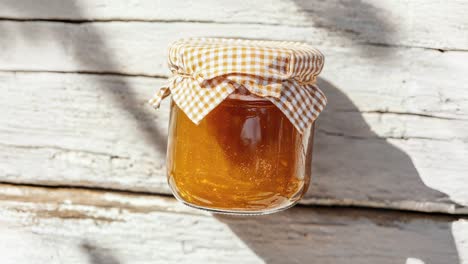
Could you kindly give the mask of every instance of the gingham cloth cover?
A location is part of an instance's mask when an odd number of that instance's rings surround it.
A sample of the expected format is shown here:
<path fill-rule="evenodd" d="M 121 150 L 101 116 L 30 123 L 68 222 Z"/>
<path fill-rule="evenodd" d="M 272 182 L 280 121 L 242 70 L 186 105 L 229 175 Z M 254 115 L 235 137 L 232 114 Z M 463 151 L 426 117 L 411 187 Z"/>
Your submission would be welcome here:
<path fill-rule="evenodd" d="M 150 102 L 153 107 L 158 108 L 162 99 L 171 94 L 174 101 L 194 123 L 198 124 L 207 114 L 237 89 L 245 89 L 258 96 L 266 98 L 279 108 L 296 128 L 302 133 L 318 116 L 326 104 L 326 98 L 322 92 L 315 84 L 316 77 L 322 69 L 324 61 L 324 55 L 316 49 L 304 43 L 213 38 L 193 38 L 176 41 L 169 49 L 169 66 L 173 75 L 168 80 L 167 84 L 160 88 Z"/>

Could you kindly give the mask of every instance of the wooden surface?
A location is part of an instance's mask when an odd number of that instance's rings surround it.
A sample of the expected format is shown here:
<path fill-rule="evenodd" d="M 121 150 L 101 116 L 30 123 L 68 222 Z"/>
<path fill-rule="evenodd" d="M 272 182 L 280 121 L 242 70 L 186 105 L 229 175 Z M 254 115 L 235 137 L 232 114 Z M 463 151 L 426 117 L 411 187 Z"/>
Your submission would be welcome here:
<path fill-rule="evenodd" d="M 169 193 L 166 183 L 164 166 L 168 109 L 166 103 L 157 114 L 146 103 L 152 92 L 151 88 L 160 85 L 162 80 L 155 78 L 49 73 L 1 73 L 0 78 L 0 88 L 5 95 L 0 98 L 0 104 L 4 109 L 0 114 L 5 129 L 0 130 L 1 176 L 4 182 L 97 187 L 158 193 Z M 321 84 L 331 101 L 319 124 L 315 149 L 315 165 L 312 185 L 303 204 L 331 204 L 397 208 L 414 210 L 465 213 L 466 209 L 457 205 L 467 205 L 466 160 L 468 149 L 463 143 L 467 134 L 467 122 L 463 120 L 438 118 L 404 114 L 369 112 L 359 113 L 348 97 L 328 82 L 321 80 Z M 355 97 L 368 95 L 357 90 L 352 92 Z M 33 87 L 27 94 L 17 87 Z"/>
<path fill-rule="evenodd" d="M 465 52 L 437 52 L 425 50 L 411 50 L 397 51 L 403 57 L 389 57 L 384 65 L 378 60 L 356 61 L 361 51 L 350 50 L 342 51 L 338 50 L 327 57 L 328 65 L 319 84 L 326 93 L 330 102 L 320 120 L 316 151 L 315 180 L 307 203 L 314 203 L 318 198 L 328 203 L 368 205 L 429 211 L 460 212 L 468 203 L 466 173 L 467 169 L 468 91 L 465 85 L 468 81 Z M 67 149 L 67 166 L 59 159 L 57 163 L 41 154 L 43 150 L 5 151 L 8 159 L 24 162 L 26 157 L 19 159 L 11 155 L 34 155 L 31 166 L 43 170 L 30 170 L 26 167 L 5 163 L 8 179 L 19 182 L 96 186 L 157 192 L 166 190 L 164 176 L 164 155 L 167 118 L 166 107 L 157 113 L 151 111 L 144 103 L 162 80 L 157 78 L 140 78 L 132 77 L 53 73 L 5 73 L 1 87 L 10 87 L 2 105 L 7 107 L 0 114 L 12 123 L 4 133 L 3 139 L 20 136 L 16 142 L 9 139 L 7 143 L 22 146 L 53 146 Z M 37 50 L 29 55 L 50 53 L 46 62 L 61 50 L 35 44 Z M 110 155 L 97 157 L 78 152 L 83 149 L 89 152 L 106 153 Z M 67 57 L 56 60 L 66 67 L 82 67 L 71 62 L 63 64 Z M 384 53 L 387 47 L 368 47 L 371 52 Z M 159 64 L 164 64 L 162 50 L 147 47 L 158 52 Z M 112 165 L 107 160 L 112 156 L 124 156 L 132 159 L 112 159 Z M 161 65 L 158 72 L 147 72 L 144 74 L 163 74 L 164 70 Z M 27 49 L 5 55 L 16 59 L 10 54 L 25 54 Z M 49 102 L 52 95 L 54 105 L 45 107 L 44 102 Z M 147 57 L 135 55 L 144 64 Z M 148 59 L 147 64 L 158 64 L 155 60 Z M 48 63 L 38 59 L 42 68 Z M 48 149 L 49 156 L 58 151 Z M 125 43 L 126 33 L 119 37 Z M 56 165 L 69 168 L 66 172 Z M 101 71 L 112 71 L 116 69 L 105 68 Z M 123 55 L 132 52 L 129 47 Z M 105 56 L 98 61 L 105 63 Z M 48 70 L 60 70 L 51 66 Z M 92 53 L 87 58 L 97 57 Z M 73 137 L 73 142 L 64 139 Z M 90 35 L 83 39 L 93 39 Z M 67 51 L 71 47 L 60 48 Z M 25 93 L 19 86 L 29 91 Z"/>
<path fill-rule="evenodd" d="M 240 30 L 233 34 L 244 36 L 244 28 L 239 25 L 287 25 L 293 28 L 306 27 L 318 32 L 323 32 L 328 37 L 338 35 L 355 40 L 378 44 L 424 47 L 434 49 L 466 50 L 468 42 L 466 14 L 468 7 L 464 1 L 458 0 L 447 3 L 431 0 L 394 1 L 390 0 L 380 1 L 345 1 L 271 0 L 267 2 L 242 0 L 234 2 L 220 2 L 213 0 L 204 0 L 193 2 L 140 0 L 136 1 L 116 0 L 111 2 L 106 0 L 78 0 L 70 1 L 48 0 L 46 5 L 40 1 L 30 0 L 3 0 L 0 6 L 0 17 L 12 19 L 40 19 L 84 22 L 114 21 L 170 22 L 183 22 L 211 24 L 236 24 Z M 288 33 L 276 31 L 275 35 Z M 264 32 L 270 36 L 272 32 Z M 234 32 L 224 32 L 229 35 Z M 201 34 L 210 34 L 205 31 Z"/>
<path fill-rule="evenodd" d="M 1 0 L 0 8 L 0 183 L 0 263 L 143 263 L 311 263 L 468 263 L 468 229 L 466 217 L 468 213 L 468 20 L 468 3 L 464 1 L 405 1 L 348 0 L 316 1 L 294 0 L 246 1 L 220 1 L 84 0 L 65 1 Z M 168 44 L 176 39 L 191 36 L 214 36 L 305 41 L 325 53 L 326 63 L 318 83 L 329 99 L 329 105 L 319 119 L 315 143 L 312 185 L 300 207 L 267 217 L 241 218 L 211 215 L 183 207 L 168 196 L 164 164 L 168 115 L 167 101 L 157 113 L 146 104 L 147 100 L 168 75 L 166 53 Z M 446 214 L 402 213 L 392 209 Z M 351 209 L 342 206 L 368 207 L 373 209 Z"/>
<path fill-rule="evenodd" d="M 468 221 L 452 217 L 438 216 L 430 218 L 421 214 L 334 208 L 297 207 L 275 215 L 251 217 L 215 216 L 180 205 L 171 198 L 91 191 L 87 190 L 31 188 L 2 185 L 0 189 L 0 204 L 1 228 L 0 252 L 2 257 L 9 256 L 3 263 L 94 263 L 98 264 L 135 263 L 361 263 L 468 263 L 468 239 Z"/>

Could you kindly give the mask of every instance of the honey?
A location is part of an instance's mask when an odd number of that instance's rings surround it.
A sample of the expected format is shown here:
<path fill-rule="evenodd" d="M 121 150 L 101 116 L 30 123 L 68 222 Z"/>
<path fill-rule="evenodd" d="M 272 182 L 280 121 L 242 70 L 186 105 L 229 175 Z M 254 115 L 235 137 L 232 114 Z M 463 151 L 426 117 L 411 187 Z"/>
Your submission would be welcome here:
<path fill-rule="evenodd" d="M 168 181 L 176 197 L 191 206 L 225 212 L 260 213 L 274 211 L 292 206 L 302 197 L 308 186 L 310 177 L 311 142 L 313 137 L 313 126 L 301 135 L 279 108 L 267 100 L 253 95 L 247 95 L 241 99 L 228 97 L 206 116 L 198 125 L 191 121 L 183 111 L 173 102 L 171 106 L 167 163 Z"/>

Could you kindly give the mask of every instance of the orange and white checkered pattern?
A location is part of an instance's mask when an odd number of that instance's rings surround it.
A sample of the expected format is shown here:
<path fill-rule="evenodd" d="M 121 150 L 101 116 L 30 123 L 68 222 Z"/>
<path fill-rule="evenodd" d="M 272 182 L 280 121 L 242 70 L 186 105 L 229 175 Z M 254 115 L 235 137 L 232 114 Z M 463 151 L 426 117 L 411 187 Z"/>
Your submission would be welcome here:
<path fill-rule="evenodd" d="M 268 99 L 280 109 L 297 129 L 301 132 L 313 123 L 326 104 L 326 98 L 314 83 L 323 66 L 324 56 L 317 50 L 304 43 L 213 38 L 193 38 L 176 41 L 169 50 L 169 65 L 173 75 L 168 80 L 167 84 L 159 89 L 155 96 L 150 100 L 151 106 L 158 108 L 162 99 L 171 94 L 174 101 L 187 115 L 196 125 L 213 109 L 237 89 L 246 89 L 253 94 Z"/>

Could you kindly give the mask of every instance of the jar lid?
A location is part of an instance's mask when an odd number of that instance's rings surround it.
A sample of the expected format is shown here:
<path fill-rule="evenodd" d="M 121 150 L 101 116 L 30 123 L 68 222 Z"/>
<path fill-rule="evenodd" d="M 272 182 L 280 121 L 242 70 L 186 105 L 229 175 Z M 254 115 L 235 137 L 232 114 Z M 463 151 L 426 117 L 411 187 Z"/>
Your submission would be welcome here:
<path fill-rule="evenodd" d="M 150 101 L 154 108 L 158 108 L 161 100 L 171 94 L 174 101 L 196 125 L 213 109 L 237 89 L 245 88 L 251 93 L 269 100 L 280 109 L 291 122 L 301 133 L 312 124 L 326 105 L 326 97 L 315 84 L 316 78 L 323 68 L 324 58 L 323 54 L 316 49 L 304 43 L 293 42 L 214 38 L 191 38 L 177 41 L 171 45 L 169 52 L 169 65 L 172 75 L 164 86 L 160 88 L 156 94 Z"/>

